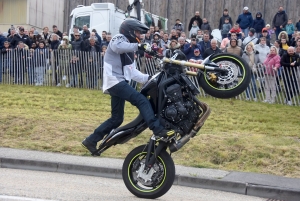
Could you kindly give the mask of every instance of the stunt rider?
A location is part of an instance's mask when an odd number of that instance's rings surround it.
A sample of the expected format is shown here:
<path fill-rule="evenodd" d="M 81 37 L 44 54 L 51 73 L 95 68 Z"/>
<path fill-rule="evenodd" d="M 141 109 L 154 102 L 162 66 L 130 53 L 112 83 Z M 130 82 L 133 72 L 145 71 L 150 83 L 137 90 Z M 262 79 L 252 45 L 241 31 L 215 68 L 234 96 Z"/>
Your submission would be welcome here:
<path fill-rule="evenodd" d="M 97 128 L 96 128 L 92 134 L 82 141 L 82 145 L 94 155 L 99 155 L 97 152 L 97 144 L 105 135 L 110 133 L 112 129 L 119 127 L 122 123 L 124 118 L 124 112 L 125 100 L 136 106 L 140 112 L 148 126 L 157 138 L 165 138 L 175 134 L 175 130 L 166 130 L 155 116 L 150 103 L 146 97 L 137 91 L 128 84 L 131 79 L 140 83 L 146 83 L 151 76 L 142 73 L 136 69 L 134 58 L 134 51 L 138 51 L 138 49 L 146 51 L 152 50 L 149 44 L 139 44 L 140 34 L 144 34 L 148 31 L 148 27 L 136 19 L 128 18 L 121 25 L 119 29 L 120 34 L 114 36 L 108 46 L 104 59 L 103 86 L 103 93 L 109 93 L 111 97 L 111 117 L 104 122 Z"/>

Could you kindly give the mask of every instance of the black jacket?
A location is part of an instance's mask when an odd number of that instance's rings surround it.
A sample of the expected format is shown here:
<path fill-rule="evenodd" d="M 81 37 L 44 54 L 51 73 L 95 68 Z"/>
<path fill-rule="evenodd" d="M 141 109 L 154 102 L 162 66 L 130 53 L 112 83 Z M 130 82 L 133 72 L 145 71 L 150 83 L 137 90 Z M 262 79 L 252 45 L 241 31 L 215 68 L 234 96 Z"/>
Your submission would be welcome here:
<path fill-rule="evenodd" d="M 189 32 L 191 30 L 192 26 L 192 25 L 195 20 L 198 21 L 198 27 L 200 28 L 203 23 L 203 22 L 200 16 L 199 17 L 193 16 L 195 17 L 191 18 L 188 28 Z"/>
<path fill-rule="evenodd" d="M 294 53 L 293 55 L 289 55 L 288 53 L 285 53 L 281 58 L 280 64 L 285 68 L 295 68 L 296 70 L 296 67 L 300 66 L 300 59 L 299 55 L 298 55 Z M 294 64 L 294 67 L 293 66 L 289 65 L 294 62 L 296 61 L 295 66 Z"/>
<path fill-rule="evenodd" d="M 217 46 L 216 50 L 213 50 L 211 47 L 209 48 L 204 51 L 203 58 L 204 59 L 211 55 L 211 54 L 215 54 L 222 53 L 222 52 Z"/>
<path fill-rule="evenodd" d="M 60 44 L 60 41 L 58 40 L 54 41 L 51 41 L 50 45 L 50 49 L 55 50 L 57 50 Z"/>
<path fill-rule="evenodd" d="M 25 44 L 30 48 L 31 46 L 31 41 L 29 37 L 24 34 L 23 36 L 19 35 L 20 34 L 15 34 L 11 41 L 11 43 L 10 43 L 13 48 L 16 48 L 19 42 L 20 41 L 21 41 Z"/>
<path fill-rule="evenodd" d="M 75 40 L 71 42 L 72 48 L 72 50 L 81 51 L 82 47 L 82 44 L 83 42 L 81 38 L 77 39 L 79 40 Z"/>

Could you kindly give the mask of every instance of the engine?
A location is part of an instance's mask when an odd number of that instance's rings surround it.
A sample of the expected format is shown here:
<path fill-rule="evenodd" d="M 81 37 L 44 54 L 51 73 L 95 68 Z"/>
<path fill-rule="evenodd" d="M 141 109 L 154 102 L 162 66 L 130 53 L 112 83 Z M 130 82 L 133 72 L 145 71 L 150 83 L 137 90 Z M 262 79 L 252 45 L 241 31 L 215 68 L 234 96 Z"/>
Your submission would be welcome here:
<path fill-rule="evenodd" d="M 165 107 L 162 111 L 161 115 L 163 119 L 163 122 L 166 128 L 172 128 L 176 130 L 182 136 L 190 132 L 197 121 L 199 116 L 203 112 L 200 108 L 193 100 L 192 94 L 188 92 L 186 88 L 182 87 L 178 84 L 173 84 L 166 89 L 167 103 Z"/>

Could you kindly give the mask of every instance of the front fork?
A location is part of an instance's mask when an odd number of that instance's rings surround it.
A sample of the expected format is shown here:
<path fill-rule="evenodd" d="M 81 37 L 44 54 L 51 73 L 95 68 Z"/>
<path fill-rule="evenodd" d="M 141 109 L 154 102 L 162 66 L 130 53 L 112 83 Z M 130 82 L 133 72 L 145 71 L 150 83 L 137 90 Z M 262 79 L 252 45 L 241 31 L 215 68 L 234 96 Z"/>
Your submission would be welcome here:
<path fill-rule="evenodd" d="M 167 143 L 163 141 L 160 140 L 157 147 L 156 145 L 155 145 L 157 141 L 156 140 L 154 134 L 150 139 L 149 143 L 148 143 L 146 159 L 144 171 L 144 173 L 148 174 L 148 173 L 154 164 L 158 155 L 159 155 L 162 150 L 167 148 Z"/>

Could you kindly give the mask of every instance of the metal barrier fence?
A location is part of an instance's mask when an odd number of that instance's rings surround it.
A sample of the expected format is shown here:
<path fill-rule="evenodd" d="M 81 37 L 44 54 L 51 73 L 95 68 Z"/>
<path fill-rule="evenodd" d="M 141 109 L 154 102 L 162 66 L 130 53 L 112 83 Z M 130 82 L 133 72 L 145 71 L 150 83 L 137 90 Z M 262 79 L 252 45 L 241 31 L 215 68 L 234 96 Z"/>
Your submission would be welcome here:
<path fill-rule="evenodd" d="M 28 50 L 24 49 L 16 49 L 3 52 L 0 57 L 0 83 L 5 84 L 36 85 L 34 86 L 57 86 L 95 89 L 100 90 L 102 85 L 103 67 L 103 53 L 66 50 L 59 50 L 51 51 L 47 49 Z M 268 99 L 268 103 L 273 103 L 293 105 L 300 105 L 299 88 L 300 90 L 300 67 L 290 69 L 282 67 L 277 71 L 272 70 L 267 74 L 264 66 L 258 64 L 257 72 L 252 74 L 251 83 L 245 92 L 235 98 L 240 100 L 261 101 Z M 136 61 L 138 70 L 153 76 L 157 71 L 155 62 L 152 58 L 137 57 Z M 196 77 L 191 77 L 192 80 L 200 90 L 200 96 L 209 96 L 200 88 Z M 133 81 L 129 84 L 136 88 L 138 84 Z"/>

